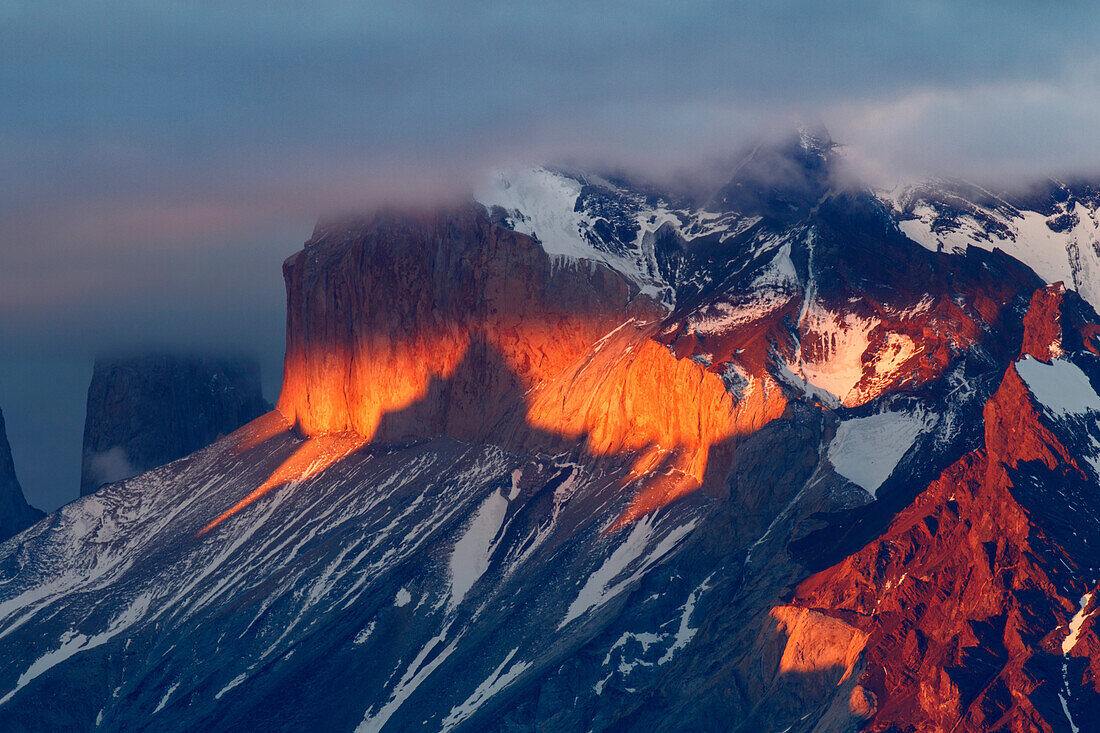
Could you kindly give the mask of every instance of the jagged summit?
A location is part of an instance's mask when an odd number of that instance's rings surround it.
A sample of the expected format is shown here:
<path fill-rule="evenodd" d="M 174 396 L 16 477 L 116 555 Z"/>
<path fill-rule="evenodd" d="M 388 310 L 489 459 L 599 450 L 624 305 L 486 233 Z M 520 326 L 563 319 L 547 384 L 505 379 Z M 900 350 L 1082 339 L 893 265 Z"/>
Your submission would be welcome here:
<path fill-rule="evenodd" d="M 804 215 L 820 201 L 831 187 L 833 171 L 834 151 L 839 147 L 824 129 L 816 130 L 802 129 L 777 143 L 758 145 L 735 167 L 729 183 L 714 196 L 708 206 L 718 211 L 735 211 L 745 215 L 755 215 L 778 220 L 785 220 Z"/>
<path fill-rule="evenodd" d="M 832 164 L 837 146 L 825 131 L 813 132 L 802 130 L 774 143 L 754 147 L 733 167 L 726 183 L 700 198 L 633 182 L 627 177 L 610 178 L 586 172 L 541 166 L 498 171 L 476 196 L 496 223 L 533 237 L 554 257 L 602 262 L 625 275 L 643 290 L 671 307 L 686 293 L 693 294 L 715 279 L 715 272 L 734 267 L 744 270 L 743 259 L 783 236 L 783 231 L 801 224 L 834 188 Z"/>

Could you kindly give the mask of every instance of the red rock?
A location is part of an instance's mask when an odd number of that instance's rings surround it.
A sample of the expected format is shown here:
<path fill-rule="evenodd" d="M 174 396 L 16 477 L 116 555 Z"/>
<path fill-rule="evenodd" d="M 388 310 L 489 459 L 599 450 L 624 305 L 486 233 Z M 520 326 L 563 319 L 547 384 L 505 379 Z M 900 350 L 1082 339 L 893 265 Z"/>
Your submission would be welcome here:
<path fill-rule="evenodd" d="M 1048 529 L 1035 521 L 1036 506 L 1026 480 L 1088 482 L 1070 451 L 1049 428 L 1013 365 L 984 409 L 985 435 L 983 447 L 962 457 L 895 518 L 883 535 L 840 563 L 805 580 L 796 590 L 793 604 L 842 618 L 868 636 L 859 684 L 875 696 L 877 707 L 864 730 L 1034 731 L 1068 729 L 1058 701 L 1060 681 L 1048 673 L 1064 664 L 1062 644 L 1077 608 L 1077 596 L 1067 589 L 1085 587 L 1072 570 L 1088 559 L 1073 556 Z M 1025 323 L 1024 353 L 1049 358 L 1054 354 L 1046 348 L 1060 340 L 1061 288 L 1053 287 L 1036 292 Z M 1079 717 L 1083 706 L 1094 705 L 1098 688 L 1096 663 L 1092 659 L 1084 670 L 1076 664 L 1067 675 Z M 1083 623 L 1071 656 L 1086 656 L 1099 644 L 1093 619 Z"/>

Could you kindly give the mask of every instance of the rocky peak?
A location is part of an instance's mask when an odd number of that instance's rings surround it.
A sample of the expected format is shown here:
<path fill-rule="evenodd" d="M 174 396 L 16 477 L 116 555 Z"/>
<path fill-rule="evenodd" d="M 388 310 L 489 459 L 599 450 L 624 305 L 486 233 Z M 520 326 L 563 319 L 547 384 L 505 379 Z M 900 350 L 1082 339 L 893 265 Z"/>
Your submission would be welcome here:
<path fill-rule="evenodd" d="M 819 202 L 830 188 L 837 145 L 825 130 L 816 131 L 804 129 L 775 143 L 759 145 L 751 150 L 735 167 L 729 183 L 716 194 L 709 207 L 719 211 L 736 211 L 745 215 L 756 215 L 783 221 L 806 214 Z"/>
<path fill-rule="evenodd" d="M 81 495 L 92 493 L 105 484 L 121 480 L 177 459 L 202 448 L 270 409 L 261 396 L 259 365 L 254 360 L 156 354 L 144 356 L 96 359 L 89 391 L 84 435 L 81 477 Z"/>
<path fill-rule="evenodd" d="M 539 168 L 501 179 L 480 206 L 380 215 L 319 226 L 306 248 L 286 261 L 288 347 L 280 406 L 209 449 L 76 501 L 34 536 L 35 564 L 10 544 L 0 547 L 0 729 L 42 720 L 41 700 L 60 695 L 80 703 L 49 709 L 55 729 L 139 728 L 156 715 L 192 728 L 533 731 L 538 730 L 1072 730 L 1094 720 L 1099 706 L 1096 578 L 1100 576 L 1100 362 L 1097 315 L 1071 289 L 1054 286 L 1000 246 L 922 247 L 887 206 L 861 192 L 827 187 L 831 140 L 797 137 L 784 155 L 796 183 L 740 187 L 750 213 L 702 209 L 613 180 Z M 1033 255 L 1052 229 L 1012 231 Z M 767 171 L 764 149 L 742 170 L 746 182 Z"/>
<path fill-rule="evenodd" d="M 28 505 L 16 475 L 11 449 L 6 434 L 6 428 L 2 412 L 0 412 L 0 543 L 21 531 L 43 517 L 43 512 Z"/>
<path fill-rule="evenodd" d="M 1028 310 L 1023 319 L 1023 340 L 1021 348 L 1021 357 L 1028 355 L 1041 361 L 1047 362 L 1064 354 L 1063 341 L 1062 311 L 1066 293 L 1064 286 L 1059 282 L 1036 291 L 1030 302 Z"/>

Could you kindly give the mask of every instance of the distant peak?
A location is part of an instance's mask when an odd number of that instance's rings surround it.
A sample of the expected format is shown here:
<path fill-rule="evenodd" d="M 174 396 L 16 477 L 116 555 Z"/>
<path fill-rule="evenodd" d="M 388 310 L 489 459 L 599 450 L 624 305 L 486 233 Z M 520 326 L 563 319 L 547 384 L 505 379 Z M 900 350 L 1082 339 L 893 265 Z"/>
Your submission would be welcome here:
<path fill-rule="evenodd" d="M 829 189 L 835 150 L 839 147 L 824 128 L 799 127 L 796 131 L 773 142 L 758 144 L 733 169 L 730 182 L 715 195 L 710 205 L 721 211 L 738 211 L 742 213 L 780 219 L 803 214 L 817 204 Z"/>
<path fill-rule="evenodd" d="M 831 137 L 830 133 L 823 125 L 811 126 L 802 125 L 797 128 L 798 143 L 803 153 L 814 155 L 827 156 L 839 146 Z"/>

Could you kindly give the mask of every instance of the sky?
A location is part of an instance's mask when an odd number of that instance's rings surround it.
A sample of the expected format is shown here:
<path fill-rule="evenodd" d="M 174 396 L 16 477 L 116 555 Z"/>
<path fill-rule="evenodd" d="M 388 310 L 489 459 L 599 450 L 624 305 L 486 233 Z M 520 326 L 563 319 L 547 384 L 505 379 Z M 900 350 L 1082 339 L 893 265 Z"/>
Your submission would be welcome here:
<path fill-rule="evenodd" d="M 133 348 L 251 352 L 261 358 L 268 400 L 278 397 L 285 305 L 280 263 L 307 239 L 317 217 L 392 203 L 435 201 L 460 195 L 488 168 L 520 161 L 566 160 L 631 167 L 651 174 L 678 172 L 730 154 L 765 133 L 807 121 L 825 124 L 866 179 L 878 185 L 937 174 L 1004 183 L 1045 175 L 1100 174 L 1100 147 L 1093 142 L 1100 118 L 1100 4 L 1093 2 L 813 2 L 451 2 L 134 0 L 0 0 L 0 399 L 21 480 L 31 503 L 51 510 L 77 496 L 85 394 L 95 354 Z"/>

